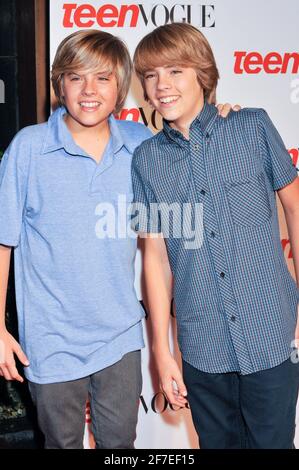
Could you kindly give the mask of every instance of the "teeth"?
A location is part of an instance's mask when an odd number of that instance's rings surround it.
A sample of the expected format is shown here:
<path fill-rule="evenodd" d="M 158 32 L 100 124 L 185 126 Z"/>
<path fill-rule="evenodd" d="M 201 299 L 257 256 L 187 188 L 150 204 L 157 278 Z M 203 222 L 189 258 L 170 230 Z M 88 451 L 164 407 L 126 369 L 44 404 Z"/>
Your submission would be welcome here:
<path fill-rule="evenodd" d="M 84 107 L 93 108 L 99 106 L 99 103 L 97 102 L 82 102 L 81 101 L 80 106 Z"/>
<path fill-rule="evenodd" d="M 160 98 L 160 102 L 163 103 L 169 103 L 177 100 L 178 98 L 179 97 L 174 96 L 170 97 Z"/>

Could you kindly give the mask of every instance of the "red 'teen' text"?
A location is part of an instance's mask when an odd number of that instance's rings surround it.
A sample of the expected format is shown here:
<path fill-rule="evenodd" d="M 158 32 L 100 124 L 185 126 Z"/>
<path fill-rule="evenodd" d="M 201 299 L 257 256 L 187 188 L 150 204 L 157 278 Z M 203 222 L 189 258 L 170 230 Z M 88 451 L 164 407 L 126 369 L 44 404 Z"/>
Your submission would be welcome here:
<path fill-rule="evenodd" d="M 236 51 L 234 54 L 235 59 L 234 72 L 237 74 L 241 74 L 245 73 L 250 74 L 257 74 L 263 71 L 268 74 L 276 74 L 280 73 L 284 74 L 290 72 L 294 74 L 298 73 L 299 67 L 299 53 L 295 52 L 291 53 L 286 53 L 282 55 L 276 52 L 270 52 L 263 57 L 260 53 L 256 52 Z"/>

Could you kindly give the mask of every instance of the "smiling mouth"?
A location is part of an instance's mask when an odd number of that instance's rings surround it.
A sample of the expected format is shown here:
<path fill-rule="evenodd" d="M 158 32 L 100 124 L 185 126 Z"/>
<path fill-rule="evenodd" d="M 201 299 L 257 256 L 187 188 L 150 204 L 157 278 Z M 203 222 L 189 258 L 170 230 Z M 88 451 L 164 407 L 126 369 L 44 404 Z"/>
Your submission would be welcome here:
<path fill-rule="evenodd" d="M 160 103 L 165 104 L 167 104 L 175 102 L 180 98 L 177 96 L 167 96 L 169 97 L 165 97 L 159 98 Z"/>
<path fill-rule="evenodd" d="M 92 109 L 96 108 L 100 106 L 100 103 L 98 102 L 81 102 L 79 103 L 81 107 Z"/>

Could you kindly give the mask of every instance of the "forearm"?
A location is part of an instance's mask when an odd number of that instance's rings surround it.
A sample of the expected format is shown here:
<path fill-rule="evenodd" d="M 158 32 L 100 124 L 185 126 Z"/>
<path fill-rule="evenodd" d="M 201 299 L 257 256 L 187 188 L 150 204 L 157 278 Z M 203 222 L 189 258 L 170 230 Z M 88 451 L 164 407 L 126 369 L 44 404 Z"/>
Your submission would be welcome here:
<path fill-rule="evenodd" d="M 299 208 L 294 211 L 285 211 L 285 214 L 288 231 L 293 258 L 298 289 L 299 287 Z"/>
<path fill-rule="evenodd" d="M 0 245 L 0 330 L 5 329 L 5 318 L 6 302 L 8 282 L 11 253 L 11 248 Z"/>
<path fill-rule="evenodd" d="M 155 354 L 159 355 L 165 353 L 169 353 L 169 325 L 171 305 L 172 295 L 172 276 L 168 261 L 164 240 L 160 238 L 159 240 L 145 240 L 144 259 L 144 274 L 145 278 L 146 294 L 153 334 L 153 340 L 152 347 Z"/>
<path fill-rule="evenodd" d="M 285 187 L 278 191 L 278 195 L 282 204 L 284 211 L 287 225 L 291 248 L 293 256 L 297 285 L 299 288 L 299 178 L 295 178 L 294 181 Z"/>
<path fill-rule="evenodd" d="M 149 309 L 149 315 L 152 327 L 153 339 L 152 347 L 155 358 L 161 388 L 171 404 L 180 407 L 186 406 L 187 402 L 186 397 L 187 393 L 181 372 L 176 362 L 171 353 L 169 345 L 169 324 L 172 294 L 172 275 L 169 264 L 165 243 L 163 238 L 154 239 L 148 238 L 144 238 L 144 244 L 143 257 L 145 282 L 147 302 Z"/>

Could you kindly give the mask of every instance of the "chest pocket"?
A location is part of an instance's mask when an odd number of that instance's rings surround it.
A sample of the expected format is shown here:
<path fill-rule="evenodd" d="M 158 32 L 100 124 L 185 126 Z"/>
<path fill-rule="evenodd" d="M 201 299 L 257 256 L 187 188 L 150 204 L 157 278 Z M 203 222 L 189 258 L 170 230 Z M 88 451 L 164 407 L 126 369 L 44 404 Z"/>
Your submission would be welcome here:
<path fill-rule="evenodd" d="M 272 213 L 264 175 L 265 174 L 261 173 L 242 180 L 225 181 L 225 188 L 232 218 L 235 225 L 244 227 L 255 226 L 259 226 L 267 222 L 271 217 Z"/>

